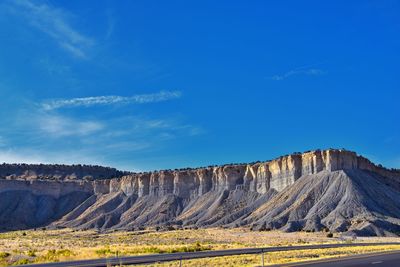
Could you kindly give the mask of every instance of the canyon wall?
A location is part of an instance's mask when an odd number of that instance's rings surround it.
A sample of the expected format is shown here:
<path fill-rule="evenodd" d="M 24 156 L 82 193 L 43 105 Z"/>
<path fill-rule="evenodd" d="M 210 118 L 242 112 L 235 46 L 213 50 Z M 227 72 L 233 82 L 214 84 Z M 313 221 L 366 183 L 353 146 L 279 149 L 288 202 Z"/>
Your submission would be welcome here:
<path fill-rule="evenodd" d="M 127 195 L 137 194 L 140 198 L 147 195 L 154 196 L 163 196 L 167 194 L 173 194 L 183 198 L 191 198 L 200 196 L 210 191 L 231 190 L 238 188 L 262 194 L 267 192 L 268 190 L 273 189 L 279 192 L 296 181 L 301 176 L 314 174 L 324 171 L 351 170 L 355 169 L 364 170 L 376 173 L 389 179 L 400 181 L 400 172 L 397 170 L 389 170 L 374 164 L 367 159 L 358 155 L 354 152 L 343 150 L 329 149 L 331 150 L 319 150 L 285 156 L 270 161 L 251 164 L 231 165 L 193 169 L 177 170 L 166 170 L 149 173 L 134 173 L 115 179 L 108 180 L 109 185 L 110 183 L 109 192 L 115 192 L 122 191 Z"/>
<path fill-rule="evenodd" d="M 315 231 L 328 228 L 332 231 L 353 231 L 367 235 L 389 235 L 400 232 L 400 171 L 385 169 L 354 153 L 346 150 L 330 149 L 291 154 L 269 161 L 246 164 L 236 164 L 192 169 L 168 170 L 140 173 L 123 173 L 111 168 L 104 168 L 96 166 L 34 165 L 11 165 L 3 164 L 0 168 L 0 202 L 0 231 L 33 228 L 45 226 L 103 230 L 116 229 L 132 230 L 148 226 L 163 225 L 194 226 L 198 227 L 221 226 L 231 227 L 248 226 L 254 229 L 282 229 L 286 231 L 310 230 Z M 383 217 L 387 218 L 385 222 L 380 222 Z"/>
<path fill-rule="evenodd" d="M 139 197 L 148 196 L 163 196 L 169 194 L 173 194 L 179 197 L 189 199 L 200 196 L 210 191 L 233 190 L 238 188 L 263 194 L 272 189 L 279 192 L 296 181 L 301 176 L 315 174 L 325 170 L 330 171 L 359 169 L 376 173 L 391 180 L 400 181 L 400 172 L 396 170 L 391 170 L 380 167 L 353 152 L 345 150 L 330 149 L 312 151 L 304 153 L 297 153 L 285 156 L 269 161 L 250 164 L 226 165 L 214 167 L 207 167 L 194 169 L 172 170 L 165 170 L 150 172 L 126 174 L 115 169 L 96 166 L 82 166 L 50 165 L 4 164 L 0 165 L 0 187 L 0 191 L 16 189 L 27 190 L 38 193 L 44 193 L 54 196 L 61 196 L 76 190 L 96 194 L 104 194 L 121 191 L 128 196 L 135 194 Z"/>

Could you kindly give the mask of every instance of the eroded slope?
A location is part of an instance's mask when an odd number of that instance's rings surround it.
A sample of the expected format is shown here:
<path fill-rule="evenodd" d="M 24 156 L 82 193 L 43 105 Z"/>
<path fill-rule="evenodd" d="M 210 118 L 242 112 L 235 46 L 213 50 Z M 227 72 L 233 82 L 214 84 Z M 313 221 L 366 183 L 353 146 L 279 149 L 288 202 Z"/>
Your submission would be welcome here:
<path fill-rule="evenodd" d="M 111 229 L 125 229 L 130 230 L 148 226 L 202 227 L 219 226 L 227 227 L 248 226 L 254 229 L 281 229 L 287 231 L 296 231 L 300 230 L 315 231 L 325 230 L 343 232 L 353 232 L 360 235 L 391 235 L 400 233 L 400 172 L 396 170 L 388 170 L 376 165 L 352 152 L 341 150 L 318 150 L 301 154 L 297 153 L 270 161 L 251 164 L 228 165 L 215 167 L 146 173 L 134 173 L 117 178 L 90 181 L 86 179 L 66 182 L 42 180 L 0 180 L 0 226 L 3 230 L 29 228 L 43 226 L 106 230 Z"/>

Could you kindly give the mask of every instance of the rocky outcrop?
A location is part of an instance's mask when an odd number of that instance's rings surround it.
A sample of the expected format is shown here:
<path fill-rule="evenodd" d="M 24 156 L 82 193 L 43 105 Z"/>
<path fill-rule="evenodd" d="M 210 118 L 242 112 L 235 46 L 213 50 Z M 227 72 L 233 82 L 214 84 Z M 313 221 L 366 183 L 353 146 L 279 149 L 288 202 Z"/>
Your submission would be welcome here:
<path fill-rule="evenodd" d="M 202 195 L 208 191 L 231 190 L 238 188 L 262 194 L 271 189 L 278 191 L 278 192 L 293 184 L 296 180 L 305 175 L 315 174 L 324 171 L 350 170 L 355 169 L 364 170 L 376 173 L 390 180 L 396 181 L 400 181 L 400 171 L 396 170 L 389 170 L 376 165 L 364 158 L 351 151 L 329 149 L 331 150 L 319 150 L 285 156 L 269 161 L 251 164 L 226 165 L 222 166 L 180 170 L 166 170 L 149 173 L 130 174 L 119 179 L 113 180 L 111 192 L 121 190 L 125 192 L 136 193 L 141 197 L 146 195 L 157 196 L 162 196 L 168 194 L 173 194 L 183 198 L 191 198 Z"/>
<path fill-rule="evenodd" d="M 53 181 L 33 180 L 29 181 L 19 180 L 5 180 L 0 179 L 0 193 L 10 191 L 26 191 L 31 193 L 35 195 L 47 195 L 55 198 L 59 198 L 70 193 L 78 191 L 81 192 L 85 192 L 89 194 L 95 194 L 101 192 L 109 192 L 108 184 L 105 189 L 101 190 L 97 189 L 100 187 L 100 183 L 95 183 L 87 181 Z"/>
<path fill-rule="evenodd" d="M 112 177 L 120 177 L 129 173 L 116 170 L 118 169 L 108 167 L 85 165 L 65 165 L 55 164 L 51 165 L 47 164 L 8 164 L 4 163 L 0 165 L 0 179 L 9 179 L 42 180 L 78 180 L 85 179 L 83 180 L 106 179 Z"/>
<path fill-rule="evenodd" d="M 305 230 L 316 231 L 327 229 L 331 231 L 351 231 L 358 234 L 369 234 L 387 235 L 397 233 L 400 226 L 400 171 L 383 168 L 351 151 L 331 149 L 296 153 L 269 161 L 246 164 L 234 164 L 193 169 L 169 170 L 141 173 L 123 173 L 109 168 L 81 166 L 82 167 L 60 165 L 60 169 L 45 165 L 4 165 L 0 172 L 5 179 L 0 179 L 0 229 L 17 229 L 42 226 L 109 229 L 136 229 L 144 226 L 167 225 L 207 227 L 212 226 L 224 226 L 228 227 L 247 226 L 257 229 L 281 229 L 287 231 Z M 29 220 L 21 207 L 30 207 Z M 14 203 L 14 210 L 8 207 L 9 203 Z M 23 166 L 20 170 L 16 166 Z"/>

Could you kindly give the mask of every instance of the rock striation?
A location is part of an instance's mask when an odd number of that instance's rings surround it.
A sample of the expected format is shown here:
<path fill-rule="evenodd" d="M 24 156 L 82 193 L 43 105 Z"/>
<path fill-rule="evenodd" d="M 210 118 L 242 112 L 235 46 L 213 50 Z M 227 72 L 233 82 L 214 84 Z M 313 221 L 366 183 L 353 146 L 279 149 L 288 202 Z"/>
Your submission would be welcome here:
<path fill-rule="evenodd" d="M 251 164 L 226 165 L 222 166 L 180 170 L 165 170 L 148 173 L 134 173 L 124 176 L 120 179 L 111 179 L 109 192 L 123 191 L 126 195 L 136 194 L 141 197 L 146 195 L 155 196 L 163 196 L 167 194 L 173 194 L 185 198 L 200 196 L 210 191 L 242 189 L 262 194 L 271 189 L 275 190 L 279 192 L 291 185 L 302 176 L 314 174 L 324 171 L 350 170 L 356 169 L 373 172 L 385 177 L 389 180 L 400 181 L 400 171 L 396 170 L 389 170 L 374 164 L 367 159 L 358 155 L 354 152 L 343 150 L 331 150 L 319 150 L 285 156 L 269 161 Z"/>
<path fill-rule="evenodd" d="M 70 227 L 82 229 L 96 228 L 100 230 L 119 229 L 131 230 L 149 226 L 204 227 L 218 226 L 229 227 L 247 226 L 257 230 L 279 229 L 287 231 L 307 230 L 312 231 L 329 230 L 339 232 L 351 232 L 361 235 L 395 235 L 400 233 L 400 170 L 387 169 L 375 164 L 351 151 L 335 149 L 327 149 L 292 154 L 268 161 L 249 164 L 236 164 L 192 169 L 166 170 L 142 173 L 123 173 L 111 168 L 81 166 L 47 165 L 0 165 L 0 215 L 0 229 L 7 230 L 46 226 L 53 227 Z M 29 209 L 28 213 L 23 211 Z"/>

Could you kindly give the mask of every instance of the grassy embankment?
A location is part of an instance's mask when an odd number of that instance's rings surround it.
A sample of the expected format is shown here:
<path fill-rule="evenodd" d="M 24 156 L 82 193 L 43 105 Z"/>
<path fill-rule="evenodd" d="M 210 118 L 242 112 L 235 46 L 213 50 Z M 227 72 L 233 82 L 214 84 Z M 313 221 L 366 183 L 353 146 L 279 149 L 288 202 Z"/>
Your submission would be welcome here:
<path fill-rule="evenodd" d="M 52 231 L 46 230 L 39 230 L 19 231 L 4 233 L 0 233 L 0 266 L 4 266 L 31 263 L 54 262 L 67 260 L 90 259 L 104 257 L 109 257 L 158 253 L 168 253 L 252 247 L 271 246 L 304 245 L 341 242 L 336 237 L 328 238 L 325 233 L 282 233 L 277 231 L 263 232 L 253 232 L 243 229 L 215 229 L 179 230 L 164 232 L 149 231 L 133 232 L 117 232 L 104 234 L 93 231 L 77 231 L 65 229 Z M 282 252 L 278 252 L 266 254 L 265 259 L 265 264 L 274 264 L 322 258 L 352 255 L 362 253 L 400 249 L 400 245 L 386 246 L 362 247 Z M 183 261 L 185 266 L 254 266 L 260 264 L 261 259 L 260 255 L 245 255 Z M 398 241 L 393 238 L 371 238 L 357 241 L 374 242 L 387 242 Z M 177 266 L 176 262 L 157 264 L 157 266 Z"/>

